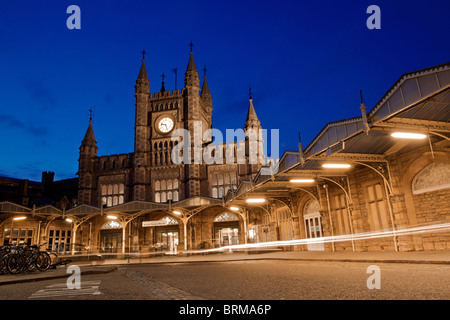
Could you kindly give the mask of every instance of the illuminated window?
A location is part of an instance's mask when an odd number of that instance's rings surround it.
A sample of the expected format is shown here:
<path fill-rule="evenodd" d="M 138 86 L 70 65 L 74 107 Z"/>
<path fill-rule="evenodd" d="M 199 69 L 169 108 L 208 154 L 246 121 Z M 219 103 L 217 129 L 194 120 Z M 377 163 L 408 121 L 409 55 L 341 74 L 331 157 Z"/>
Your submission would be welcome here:
<path fill-rule="evenodd" d="M 214 220 L 214 222 L 220 222 L 233 221 L 237 221 L 239 220 L 237 216 L 233 214 L 228 212 L 225 212 L 217 216 Z"/>
<path fill-rule="evenodd" d="M 33 240 L 33 229 L 15 228 L 14 228 L 11 233 L 11 228 L 6 228 L 4 231 L 4 243 L 5 245 L 10 244 L 24 244 L 31 245 Z"/>
<path fill-rule="evenodd" d="M 48 249 L 58 252 L 62 252 L 71 250 L 70 249 L 71 239 L 71 230 L 67 229 L 52 229 L 49 231 L 48 242 Z"/>
<path fill-rule="evenodd" d="M 154 201 L 159 203 L 160 202 L 168 202 L 169 200 L 174 201 L 179 201 L 179 184 L 177 179 L 167 179 L 165 180 L 156 180 L 154 184 L 155 188 Z"/>
<path fill-rule="evenodd" d="M 237 188 L 237 179 L 235 171 L 230 173 L 216 174 L 211 175 L 211 196 L 214 198 L 221 198 L 226 195 L 229 190 L 236 190 Z"/>
<path fill-rule="evenodd" d="M 166 225 L 178 225 L 178 224 L 177 220 L 171 217 L 167 216 L 161 219 L 161 220 L 166 222 Z"/>
<path fill-rule="evenodd" d="M 116 205 L 123 204 L 124 202 L 124 195 L 125 191 L 124 188 L 124 184 L 109 184 L 107 185 L 102 185 L 100 189 L 101 189 L 101 195 L 102 205 L 108 207 L 114 206 Z"/>
<path fill-rule="evenodd" d="M 117 229 L 121 229 L 122 227 L 122 226 L 119 222 L 112 220 L 104 224 L 101 228 L 102 230 Z"/>

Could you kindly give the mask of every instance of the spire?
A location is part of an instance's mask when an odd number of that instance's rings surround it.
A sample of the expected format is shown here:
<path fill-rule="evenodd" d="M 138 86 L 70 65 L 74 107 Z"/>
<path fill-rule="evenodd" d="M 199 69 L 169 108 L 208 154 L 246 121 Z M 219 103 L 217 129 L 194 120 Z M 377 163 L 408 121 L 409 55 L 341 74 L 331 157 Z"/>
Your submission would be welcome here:
<path fill-rule="evenodd" d="M 249 105 L 248 112 L 245 124 L 246 127 L 256 126 L 260 126 L 260 121 L 259 121 L 254 108 L 253 103 L 251 88 L 250 86 L 249 91 Z"/>
<path fill-rule="evenodd" d="M 92 125 L 94 114 L 95 111 L 91 108 L 89 110 L 89 125 L 84 138 L 82 142 L 84 144 L 90 144 L 93 142 L 96 146 L 95 136 L 94 134 Z"/>
<path fill-rule="evenodd" d="M 82 141 L 80 148 L 80 157 L 92 157 L 97 156 L 97 152 L 98 148 L 97 146 L 97 142 L 95 139 L 95 137 L 92 124 L 92 117 L 90 117 L 89 124 L 88 128 Z"/>
<path fill-rule="evenodd" d="M 190 72 L 194 72 L 198 74 L 195 63 L 193 57 L 193 45 L 192 40 L 189 45 L 190 47 L 190 56 L 187 68 L 186 73 Z"/>
<path fill-rule="evenodd" d="M 89 120 L 89 125 L 83 140 L 82 139 L 82 144 L 86 145 L 89 144 L 95 144 L 96 146 L 96 142 L 94 133 L 92 125 L 92 119 Z"/>
<path fill-rule="evenodd" d="M 161 76 L 162 80 L 161 90 L 159 91 L 164 92 L 166 91 L 165 86 L 165 76 L 164 72 Z"/>
<path fill-rule="evenodd" d="M 190 46 L 190 56 L 187 68 L 185 74 L 185 86 L 188 87 L 199 87 L 200 80 L 199 79 L 199 75 L 194 61 L 192 49 L 193 45 L 191 41 Z"/>
<path fill-rule="evenodd" d="M 149 80 L 148 77 L 147 71 L 145 65 L 145 59 L 142 59 L 142 63 L 139 74 L 137 80 L 147 80 L 147 81 Z"/>
<path fill-rule="evenodd" d="M 207 72 L 206 65 L 203 69 L 204 73 L 204 79 L 201 92 L 201 96 L 203 97 L 207 97 L 211 98 L 211 94 L 209 88 L 206 77 L 206 70 Z"/>
<path fill-rule="evenodd" d="M 198 74 L 198 71 L 197 71 L 195 63 L 193 57 L 193 53 L 191 50 L 190 55 L 190 56 L 187 68 L 186 73 L 190 72 L 194 72 Z"/>
<path fill-rule="evenodd" d="M 201 95 L 202 97 L 207 96 L 211 97 L 211 95 L 208 84 L 206 78 L 206 77 L 205 75 L 202 88 L 201 93 Z"/>
<path fill-rule="evenodd" d="M 150 89 L 149 80 L 147 72 L 145 65 L 145 55 L 146 53 L 144 49 L 142 52 L 143 56 L 142 63 L 137 80 L 136 79 L 135 92 L 137 94 L 145 94 L 149 93 Z"/>

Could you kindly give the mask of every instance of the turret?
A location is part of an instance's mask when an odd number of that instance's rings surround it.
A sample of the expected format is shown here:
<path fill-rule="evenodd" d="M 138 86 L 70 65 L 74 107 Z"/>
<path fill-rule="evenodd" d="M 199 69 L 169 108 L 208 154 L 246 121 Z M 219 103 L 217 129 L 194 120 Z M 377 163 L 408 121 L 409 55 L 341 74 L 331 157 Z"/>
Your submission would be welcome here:
<path fill-rule="evenodd" d="M 254 109 L 252 96 L 251 89 L 249 89 L 249 106 L 246 120 L 244 129 L 245 135 L 245 150 L 246 158 L 248 162 L 252 167 L 251 172 L 255 171 L 252 165 L 259 165 L 264 163 L 263 143 L 262 132 L 262 128 L 259 120 Z"/>
<path fill-rule="evenodd" d="M 200 83 L 198 71 L 197 71 L 193 56 L 192 47 L 192 43 L 191 46 L 190 56 L 187 68 L 185 74 L 185 80 L 184 78 L 186 88 L 190 87 L 197 88 L 197 94 L 198 92 Z"/>
<path fill-rule="evenodd" d="M 88 204 L 92 205 L 95 203 L 92 203 L 93 199 L 94 184 L 93 180 L 94 162 L 97 156 L 97 152 L 98 148 L 96 142 L 92 125 L 92 114 L 91 116 L 88 128 L 80 146 L 79 167 L 78 173 L 79 177 L 78 200 L 78 204 Z"/>
<path fill-rule="evenodd" d="M 135 139 L 134 154 L 133 195 L 133 200 L 145 200 L 145 191 L 146 173 L 145 166 L 149 165 L 150 161 L 150 148 L 148 140 L 150 136 L 150 127 L 148 127 L 150 86 L 147 72 L 145 64 L 145 51 L 144 49 L 142 62 L 138 77 L 136 81 L 135 90 L 136 106 L 135 115 Z"/>
<path fill-rule="evenodd" d="M 201 92 L 201 97 L 208 107 L 212 108 L 212 98 L 207 81 L 206 72 L 206 67 L 204 67 L 204 78 L 202 87 Z"/>

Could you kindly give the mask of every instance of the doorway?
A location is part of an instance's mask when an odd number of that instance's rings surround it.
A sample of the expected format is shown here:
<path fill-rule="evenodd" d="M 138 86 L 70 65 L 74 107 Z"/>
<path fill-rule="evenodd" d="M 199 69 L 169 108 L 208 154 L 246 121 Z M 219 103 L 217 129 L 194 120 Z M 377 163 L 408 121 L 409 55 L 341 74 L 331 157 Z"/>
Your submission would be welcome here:
<path fill-rule="evenodd" d="M 164 230 L 160 231 L 156 231 L 156 243 L 155 247 L 157 251 L 162 253 L 163 252 L 166 254 L 171 254 L 176 255 L 177 253 L 177 247 L 179 243 L 179 234 L 178 230 Z"/>
<path fill-rule="evenodd" d="M 311 239 L 319 238 L 323 236 L 321 221 L 321 216 L 319 210 L 319 204 L 317 200 L 309 200 L 305 205 L 304 210 L 304 214 L 303 214 L 305 226 L 306 238 Z M 318 242 L 316 243 L 308 243 L 307 246 L 308 251 L 324 251 L 324 242 Z"/>
<path fill-rule="evenodd" d="M 218 237 L 219 245 L 220 247 L 225 246 L 235 245 L 239 244 L 239 228 L 237 227 L 226 227 L 222 228 L 218 228 Z"/>
<path fill-rule="evenodd" d="M 120 251 L 122 247 L 122 232 L 102 232 L 100 236 L 100 245 L 101 253 L 115 253 L 120 252 Z"/>

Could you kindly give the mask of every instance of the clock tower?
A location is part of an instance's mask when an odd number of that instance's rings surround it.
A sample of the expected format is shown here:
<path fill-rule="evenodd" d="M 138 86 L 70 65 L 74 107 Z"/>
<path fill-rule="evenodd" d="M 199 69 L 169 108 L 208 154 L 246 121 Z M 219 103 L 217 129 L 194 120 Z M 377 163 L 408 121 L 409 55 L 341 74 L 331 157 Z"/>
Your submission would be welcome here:
<path fill-rule="evenodd" d="M 150 93 L 150 87 L 144 58 L 135 87 L 136 107 L 135 132 L 135 142 L 133 174 L 133 199 L 158 202 L 175 201 L 209 192 L 206 174 L 206 166 L 202 163 L 194 163 L 194 134 L 202 138 L 205 131 L 212 127 L 212 101 L 205 74 L 202 87 L 200 91 L 200 81 L 191 50 L 184 81 L 185 85 L 183 89 L 170 91 L 165 88 L 164 77 L 160 92 Z M 191 163 L 175 164 L 171 157 L 172 150 L 179 141 L 172 140 L 172 135 L 176 129 L 186 129 L 191 134 Z M 165 195 L 166 199 L 159 197 Z"/>

